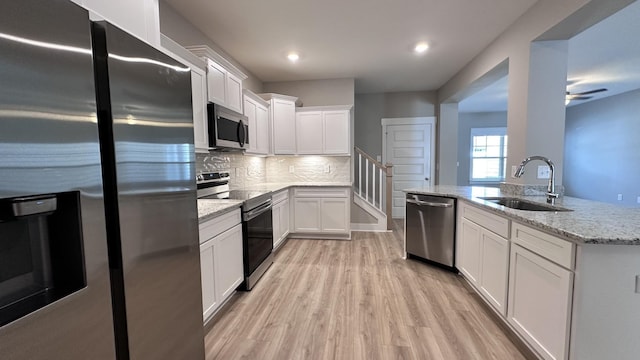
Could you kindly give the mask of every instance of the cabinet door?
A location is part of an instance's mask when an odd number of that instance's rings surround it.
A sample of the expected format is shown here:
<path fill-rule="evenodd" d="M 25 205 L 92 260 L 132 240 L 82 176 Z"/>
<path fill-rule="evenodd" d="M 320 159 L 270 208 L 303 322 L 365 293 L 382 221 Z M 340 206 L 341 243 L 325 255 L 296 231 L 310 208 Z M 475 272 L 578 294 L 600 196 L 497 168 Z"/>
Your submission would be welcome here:
<path fill-rule="evenodd" d="M 223 67 L 216 63 L 210 60 L 207 60 L 207 89 L 208 101 L 211 102 L 222 105 L 225 105 L 226 93 L 226 71 Z"/>
<path fill-rule="evenodd" d="M 348 110 L 341 110 L 337 111 L 325 111 L 323 114 L 323 126 L 324 142 L 323 153 L 328 154 L 350 154 L 350 118 Z"/>
<path fill-rule="evenodd" d="M 234 227 L 217 236 L 213 239 L 214 245 L 216 297 L 219 303 L 231 295 L 243 280 L 243 259 L 242 236 L 242 226 L 239 224 Z"/>
<path fill-rule="evenodd" d="M 206 99 L 207 84 L 205 72 L 198 68 L 192 67 L 191 75 L 192 83 L 192 97 L 193 113 L 194 135 L 194 140 L 195 148 L 205 150 L 209 148 L 208 139 L 208 129 L 206 107 L 207 97 Z"/>
<path fill-rule="evenodd" d="M 295 136 L 295 105 L 293 102 L 276 99 L 272 102 L 273 145 L 274 154 L 295 154 L 296 147 Z"/>
<path fill-rule="evenodd" d="M 270 138 L 268 128 L 269 130 L 269 115 L 268 110 L 266 107 L 258 105 L 256 109 L 256 116 L 257 128 L 256 133 L 257 143 L 255 152 L 261 154 L 268 154 L 269 150 L 269 140 Z"/>
<path fill-rule="evenodd" d="M 296 154 L 323 154 L 323 113 L 320 111 L 296 112 Z"/>
<path fill-rule="evenodd" d="M 508 282 L 509 248 L 509 241 L 503 238 L 498 235 L 485 230 L 481 230 L 481 264 L 479 285 L 479 289 L 482 295 L 504 316 L 506 316 L 506 305 Z"/>
<path fill-rule="evenodd" d="M 243 102 L 242 87 L 242 80 L 227 71 L 225 80 L 226 84 L 226 99 L 225 97 L 227 107 L 239 113 L 243 112 L 242 108 Z"/>
<path fill-rule="evenodd" d="M 480 245 L 481 241 L 480 234 L 480 228 L 478 225 L 463 218 L 461 221 L 459 241 L 458 244 L 459 250 L 458 255 L 458 259 L 456 259 L 457 267 L 467 278 L 474 285 L 478 286 L 481 268 L 480 267 Z"/>
<path fill-rule="evenodd" d="M 321 200 L 314 198 L 296 198 L 294 201 L 294 231 L 299 232 L 317 232 L 321 231 Z"/>
<path fill-rule="evenodd" d="M 346 198 L 336 198 L 332 199 L 321 199 L 321 224 L 323 232 L 332 233 L 345 233 L 349 232 L 350 225 L 349 222 L 349 205 Z"/>
<path fill-rule="evenodd" d="M 160 46 L 160 30 L 158 16 L 158 0 L 140 0 L 136 1 L 124 0 L 112 0 L 108 1 L 100 0 L 76 0 L 75 2 L 81 5 L 85 8 L 99 14 L 111 23 L 136 36 L 156 46 Z"/>
<path fill-rule="evenodd" d="M 200 255 L 201 275 L 203 306 L 203 320 L 205 320 L 214 312 L 217 307 L 217 302 L 215 289 L 216 287 L 215 281 L 214 250 L 214 242 L 212 238 L 200 245 Z"/>
<path fill-rule="evenodd" d="M 281 203 L 281 207 L 280 226 L 281 236 L 283 239 L 287 237 L 290 232 L 290 203 L 288 199 Z"/>
<path fill-rule="evenodd" d="M 257 104 L 246 96 L 244 98 L 244 114 L 248 119 L 248 132 L 249 132 L 247 152 L 254 153 L 257 151 L 257 136 L 258 132 L 257 125 Z"/>
<path fill-rule="evenodd" d="M 509 282 L 508 320 L 515 330 L 546 359 L 566 359 L 568 355 L 568 336 L 573 274 L 569 271 L 513 243 L 511 250 Z"/>
<path fill-rule="evenodd" d="M 272 207 L 272 217 L 273 235 L 273 239 L 274 243 L 273 245 L 274 249 L 280 244 L 282 235 L 281 223 L 282 209 L 282 203 L 278 203 Z"/>

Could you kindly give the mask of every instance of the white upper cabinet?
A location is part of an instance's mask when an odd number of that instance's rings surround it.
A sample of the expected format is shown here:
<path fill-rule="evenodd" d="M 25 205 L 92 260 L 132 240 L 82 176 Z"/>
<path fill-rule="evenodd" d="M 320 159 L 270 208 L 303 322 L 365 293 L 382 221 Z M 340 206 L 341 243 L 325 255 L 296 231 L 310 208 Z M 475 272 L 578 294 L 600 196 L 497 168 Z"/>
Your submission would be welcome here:
<path fill-rule="evenodd" d="M 323 115 L 321 111 L 310 111 L 306 112 L 296 112 L 296 132 L 297 154 L 321 154 L 323 151 L 323 127 Z"/>
<path fill-rule="evenodd" d="M 333 111 L 323 111 L 323 137 L 324 141 L 323 152 L 325 154 L 350 154 L 350 110 L 337 110 Z"/>
<path fill-rule="evenodd" d="M 351 106 L 323 106 L 321 107 L 305 107 L 296 109 L 296 130 L 297 154 L 338 155 L 350 155 L 350 145 L 351 131 L 350 110 Z"/>
<path fill-rule="evenodd" d="M 207 79 L 208 101 L 214 103 L 224 106 L 239 113 L 243 113 L 243 92 L 242 81 L 248 77 L 235 66 L 227 60 L 208 47 L 203 46 L 191 46 L 187 48 L 198 56 L 204 59 L 207 63 Z"/>
<path fill-rule="evenodd" d="M 297 98 L 285 95 L 275 94 L 259 94 L 259 96 L 269 102 L 270 106 L 270 123 L 271 147 L 270 152 L 274 154 L 296 154 L 295 105 Z"/>
<path fill-rule="evenodd" d="M 207 79 L 208 101 L 218 104 L 224 104 L 226 101 L 226 89 L 225 80 L 226 70 L 220 65 L 213 61 L 208 59 L 207 62 Z"/>
<path fill-rule="evenodd" d="M 248 153 L 267 155 L 269 151 L 268 113 L 269 103 L 259 97 L 250 91 L 245 89 L 244 92 L 244 115 L 247 116 L 249 125 L 249 143 L 246 152 Z"/>
<path fill-rule="evenodd" d="M 156 47 L 160 47 L 160 36 L 159 5 L 158 0 L 112 0 L 108 1 L 100 0 L 71 0 L 74 2 L 104 19 Z M 92 15 L 92 20 L 99 19 Z"/>
<path fill-rule="evenodd" d="M 206 108 L 207 98 L 207 86 L 206 73 L 205 69 L 206 65 L 202 60 L 186 49 L 166 36 L 161 35 L 161 46 L 163 50 L 186 65 L 190 67 L 191 71 L 192 91 L 193 122 L 194 134 L 194 143 L 196 152 L 208 152 L 209 145 L 208 136 L 208 128 Z"/>

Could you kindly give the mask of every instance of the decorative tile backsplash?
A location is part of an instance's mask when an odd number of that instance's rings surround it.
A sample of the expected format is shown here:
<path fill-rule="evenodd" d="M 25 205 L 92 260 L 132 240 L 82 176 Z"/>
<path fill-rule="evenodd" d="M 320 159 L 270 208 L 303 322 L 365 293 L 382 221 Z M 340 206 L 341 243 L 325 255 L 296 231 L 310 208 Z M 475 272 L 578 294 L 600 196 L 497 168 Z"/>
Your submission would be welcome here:
<path fill-rule="evenodd" d="M 351 178 L 351 158 L 343 156 L 274 156 L 266 159 L 267 182 L 349 182 Z"/>
<path fill-rule="evenodd" d="M 539 196 L 546 195 L 547 191 L 547 185 L 520 184 L 510 183 L 502 182 L 504 183 L 500 183 L 500 188 L 501 192 L 507 195 L 532 196 Z M 560 185 L 556 185 L 555 190 L 560 196 L 564 196 L 564 186 Z"/>
<path fill-rule="evenodd" d="M 263 157 L 231 152 L 212 152 L 208 154 L 196 154 L 196 172 L 227 171 L 231 174 L 230 187 L 236 189 L 267 182 L 348 182 L 351 178 L 351 158 L 343 156 L 279 156 Z"/>

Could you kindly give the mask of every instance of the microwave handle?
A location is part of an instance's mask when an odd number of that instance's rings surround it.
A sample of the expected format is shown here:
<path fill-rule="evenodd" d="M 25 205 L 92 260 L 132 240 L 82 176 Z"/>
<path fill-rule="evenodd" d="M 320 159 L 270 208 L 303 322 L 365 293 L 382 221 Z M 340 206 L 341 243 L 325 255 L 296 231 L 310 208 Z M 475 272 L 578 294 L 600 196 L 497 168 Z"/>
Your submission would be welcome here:
<path fill-rule="evenodd" d="M 238 131 L 238 136 L 239 142 L 241 147 L 244 147 L 246 138 L 245 129 L 244 125 L 242 120 L 239 120 Z"/>

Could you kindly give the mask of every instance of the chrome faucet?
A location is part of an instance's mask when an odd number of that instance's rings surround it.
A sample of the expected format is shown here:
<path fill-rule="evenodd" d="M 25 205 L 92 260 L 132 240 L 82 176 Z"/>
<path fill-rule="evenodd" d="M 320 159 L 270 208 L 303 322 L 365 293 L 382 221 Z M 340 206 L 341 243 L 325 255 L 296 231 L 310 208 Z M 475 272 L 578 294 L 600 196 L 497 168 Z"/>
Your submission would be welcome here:
<path fill-rule="evenodd" d="M 546 194 L 547 196 L 547 203 L 554 204 L 556 199 L 559 197 L 559 193 L 555 193 L 555 173 L 554 175 L 555 168 L 553 162 L 547 158 L 542 156 L 530 156 L 523 160 L 518 167 L 514 175 L 515 177 L 520 178 L 524 173 L 525 165 L 533 160 L 540 160 L 546 162 L 549 167 L 550 171 L 550 176 Z"/>

